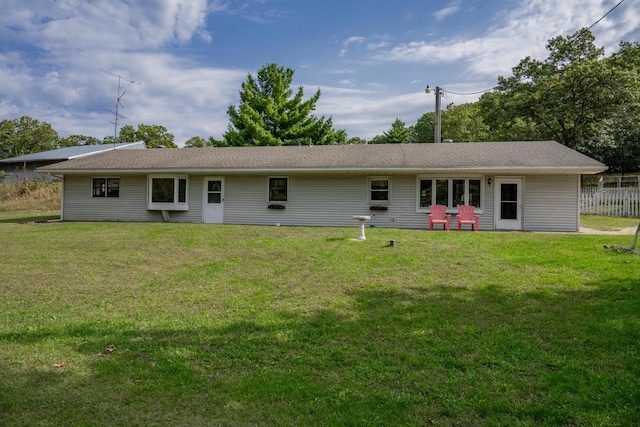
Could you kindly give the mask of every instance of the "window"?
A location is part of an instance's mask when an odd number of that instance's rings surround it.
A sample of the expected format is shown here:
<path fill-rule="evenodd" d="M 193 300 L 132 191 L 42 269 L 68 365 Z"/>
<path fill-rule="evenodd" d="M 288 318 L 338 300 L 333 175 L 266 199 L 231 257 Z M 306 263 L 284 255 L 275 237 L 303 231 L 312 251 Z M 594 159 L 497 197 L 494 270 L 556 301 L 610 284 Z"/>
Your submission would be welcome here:
<path fill-rule="evenodd" d="M 153 210 L 188 210 L 188 178 L 184 176 L 162 175 L 148 176 L 149 192 L 149 204 L 148 209 Z"/>
<path fill-rule="evenodd" d="M 437 204 L 447 206 L 449 205 L 448 201 L 449 197 L 449 184 L 448 180 L 439 179 L 435 181 L 436 192 L 435 190 L 435 203 L 432 204 Z"/>
<path fill-rule="evenodd" d="M 119 197 L 119 178 L 92 178 L 92 197 Z"/>
<path fill-rule="evenodd" d="M 269 188 L 268 189 L 268 202 L 286 202 L 288 199 L 288 178 L 284 177 L 270 177 L 268 181 Z"/>
<path fill-rule="evenodd" d="M 369 202 L 374 203 L 389 203 L 391 200 L 391 194 L 390 178 L 373 177 L 369 179 Z"/>
<path fill-rule="evenodd" d="M 465 178 L 447 179 L 443 178 L 431 179 L 423 178 L 419 180 L 418 193 L 418 210 L 428 209 L 430 205 L 435 204 L 443 205 L 449 208 L 454 208 L 459 205 L 471 205 L 481 209 L 481 180 L 473 178 Z"/>

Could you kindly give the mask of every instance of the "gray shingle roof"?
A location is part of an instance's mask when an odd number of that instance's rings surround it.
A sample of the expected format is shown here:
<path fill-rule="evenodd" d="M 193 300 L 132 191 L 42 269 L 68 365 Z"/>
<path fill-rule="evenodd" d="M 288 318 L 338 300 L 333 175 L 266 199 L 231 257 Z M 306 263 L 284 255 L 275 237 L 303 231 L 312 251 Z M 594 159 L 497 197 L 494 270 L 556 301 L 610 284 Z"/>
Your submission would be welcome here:
<path fill-rule="evenodd" d="M 40 169 L 55 173 L 109 172 L 186 172 L 295 171 L 311 171 L 386 170 L 390 171 L 443 170 L 545 169 L 574 171 L 578 173 L 597 173 L 607 168 L 603 164 L 578 152 L 553 141 L 538 142 L 508 142 L 409 144 L 353 145 L 260 147 L 196 148 L 136 150 L 116 150 L 96 155 L 55 164 Z"/>

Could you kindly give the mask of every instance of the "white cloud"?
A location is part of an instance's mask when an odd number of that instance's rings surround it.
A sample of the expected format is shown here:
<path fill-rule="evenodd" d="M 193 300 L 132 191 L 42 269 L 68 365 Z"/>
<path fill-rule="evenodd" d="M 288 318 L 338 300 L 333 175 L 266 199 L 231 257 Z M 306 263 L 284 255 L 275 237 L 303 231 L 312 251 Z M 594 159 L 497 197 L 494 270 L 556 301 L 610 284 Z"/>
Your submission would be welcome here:
<path fill-rule="evenodd" d="M 549 39 L 558 35 L 568 35 L 594 22 L 610 9 L 611 5 L 600 0 L 524 0 L 517 8 L 502 14 L 499 21 L 483 36 L 469 39 L 457 38 L 442 39 L 435 41 L 415 41 L 398 45 L 376 55 L 377 60 L 407 62 L 444 63 L 464 60 L 473 72 L 482 75 L 504 75 L 524 57 L 529 56 L 542 59 L 546 55 L 545 46 Z M 610 20 L 604 20 L 592 30 L 597 35 L 596 44 L 606 46 L 610 50 L 615 48 L 618 42 L 640 28 L 640 13 L 625 13 L 619 9 L 621 16 L 616 19 L 617 25 L 613 25 Z"/>
<path fill-rule="evenodd" d="M 434 16 L 437 21 L 440 21 L 444 19 L 449 16 L 453 15 L 457 13 L 461 10 L 460 3 L 459 1 L 452 1 L 449 6 L 446 7 L 434 13 Z"/>
<path fill-rule="evenodd" d="M 328 87 L 323 87 L 323 94 L 318 103 L 316 113 L 318 115 L 332 116 L 334 125 L 338 129 L 347 128 L 350 137 L 358 136 L 369 139 L 389 129 L 394 120 L 398 117 L 403 117 L 408 126 L 415 123 L 422 113 L 428 110 L 433 104 L 433 99 L 426 96 L 423 91 L 399 95 L 391 95 L 381 90 L 363 90 Z"/>
<path fill-rule="evenodd" d="M 159 48 L 165 44 L 185 43 L 194 37 L 209 38 L 204 26 L 206 13 L 225 7 L 219 0 L 207 5 L 207 0 L 166 0 L 162 2 L 148 1 L 99 0 L 95 1 L 63 0 L 56 2 L 33 0 L 27 6 L 21 1 L 9 0 L 7 12 L 0 17 L 0 36 L 17 44 L 35 48 L 0 53 L 0 78 L 4 83 L 0 88 L 0 117 L 13 117 L 19 112 L 49 123 L 62 134 L 79 133 L 100 138 L 113 134 L 112 116 L 106 109 L 114 109 L 118 79 L 98 71 L 103 69 L 144 83 L 140 85 L 130 85 L 123 80 L 122 116 L 118 124 L 161 124 L 175 135 L 178 144 L 193 136 L 219 136 L 225 131 L 228 121 L 225 108 L 237 99 L 240 83 L 246 78 L 247 70 L 206 68 L 179 57 L 161 52 Z"/>
<path fill-rule="evenodd" d="M 0 18 L 0 26 L 3 37 L 39 46 L 49 51 L 95 49 L 138 49 L 158 47 L 168 43 L 184 43 L 190 40 L 194 35 L 198 35 L 206 40 L 211 38 L 204 29 L 205 18 L 209 8 L 206 0 L 165 0 L 161 2 L 124 0 L 69 0 L 54 2 L 43 0 L 34 0 L 26 3 L 21 0 L 7 0 L 8 4 L 3 5 L 3 13 Z"/>
<path fill-rule="evenodd" d="M 207 19 L 212 13 L 224 13 L 259 22 L 270 22 L 281 17 L 269 0 L 95 0 L 4 0 L 0 19 L 0 37 L 5 47 L 0 57 L 0 119 L 27 115 L 49 123 L 63 135 L 79 133 L 100 138 L 113 134 L 112 118 L 106 110 L 113 109 L 118 80 L 99 71 L 103 68 L 143 83 L 125 86 L 121 124 L 160 124 L 175 134 L 177 144 L 195 135 L 220 137 L 228 125 L 226 110 L 229 104 L 238 105 L 238 91 L 248 71 L 230 67 L 222 69 L 186 59 L 185 51 L 171 48 L 190 47 L 193 41 L 211 42 Z M 338 42 L 341 58 L 337 63 L 324 62 L 319 72 L 331 82 L 307 87 L 323 89 L 316 113 L 333 117 L 337 128 L 346 128 L 351 136 L 372 137 L 388 129 L 395 118 L 400 117 L 411 125 L 425 112 L 433 109 L 434 97 L 425 95 L 417 76 L 429 75 L 432 83 L 446 84 L 447 89 L 463 92 L 474 92 L 479 86 L 434 82 L 435 68 L 460 71 L 483 88 L 489 87 L 498 74 L 505 74 L 525 56 L 544 57 L 546 40 L 559 34 L 569 34 L 601 17 L 612 5 L 602 0 L 518 0 L 517 8 L 505 9 L 495 16 L 492 26 L 481 36 L 466 38 L 459 36 L 432 40 L 433 35 L 400 44 L 387 35 L 353 36 Z M 607 18 L 595 27 L 596 43 L 613 51 L 621 39 L 637 40 L 640 17 L 635 3 L 627 2 L 614 12 L 615 20 Z M 458 0 L 437 12 L 442 18 L 468 9 Z M 398 95 L 390 92 L 395 80 L 402 88 L 409 80 L 417 92 Z M 446 102 L 469 102 L 475 99 L 451 94 Z M 406 71 L 407 63 L 414 63 L 419 71 Z M 358 53 L 357 61 L 343 58 Z M 313 67 L 301 66 L 310 74 Z M 308 65 L 309 57 L 298 60 Z M 504 4 L 514 6 L 516 0 Z"/>
<path fill-rule="evenodd" d="M 342 42 L 342 48 L 338 56 L 345 56 L 348 50 L 351 45 L 364 43 L 367 39 L 364 37 L 357 36 L 353 36 L 348 38 Z"/>

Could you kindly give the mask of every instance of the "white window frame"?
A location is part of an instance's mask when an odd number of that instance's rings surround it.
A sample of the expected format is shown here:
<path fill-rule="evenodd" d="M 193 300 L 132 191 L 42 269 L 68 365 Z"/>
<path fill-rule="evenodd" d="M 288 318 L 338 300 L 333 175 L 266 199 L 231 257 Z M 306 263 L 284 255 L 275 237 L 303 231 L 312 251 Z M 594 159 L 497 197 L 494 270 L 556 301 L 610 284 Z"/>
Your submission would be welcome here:
<path fill-rule="evenodd" d="M 289 200 L 290 180 L 288 176 L 268 176 L 267 179 L 267 196 L 266 194 L 267 203 L 272 204 L 286 204 Z M 286 180 L 286 200 L 282 201 L 283 200 L 271 200 L 271 179 L 282 179 Z"/>
<path fill-rule="evenodd" d="M 189 175 L 173 174 L 154 174 L 147 176 L 148 185 L 147 186 L 147 190 L 148 210 L 189 211 Z M 153 188 L 152 187 L 154 179 L 166 179 L 171 177 L 174 181 L 174 193 L 173 202 L 153 202 L 152 200 Z M 186 180 L 185 197 L 185 201 L 183 202 L 178 201 L 179 193 L 179 181 L 183 179 Z"/>
<path fill-rule="evenodd" d="M 430 211 L 429 207 L 420 206 L 421 190 L 421 180 L 432 180 L 432 200 L 430 204 L 435 204 L 436 196 L 436 182 L 439 180 L 448 180 L 448 191 L 447 212 L 452 213 L 457 213 L 457 206 L 453 206 L 453 181 L 458 180 L 464 180 L 464 204 L 469 205 L 469 181 L 475 180 L 480 182 L 480 206 L 476 208 L 475 213 L 483 213 L 483 207 L 485 203 L 485 193 L 484 176 L 418 176 L 416 182 L 416 213 L 429 213 Z"/>
<path fill-rule="evenodd" d="M 392 204 L 392 180 L 390 176 L 369 176 L 368 181 L 367 190 L 368 194 L 367 198 L 370 205 L 388 205 Z M 388 188 L 387 190 L 388 196 L 387 200 L 373 200 L 371 196 L 373 191 L 385 191 L 383 190 L 376 190 L 372 189 L 372 181 L 385 180 L 388 182 Z"/>
<path fill-rule="evenodd" d="M 121 181 L 120 176 L 95 176 L 91 177 L 90 190 L 90 194 L 91 198 L 100 200 L 103 199 L 117 199 L 120 197 Z M 96 196 L 94 193 L 94 179 L 105 179 L 105 187 L 104 196 Z M 108 180 L 118 179 L 118 196 L 108 196 Z"/>

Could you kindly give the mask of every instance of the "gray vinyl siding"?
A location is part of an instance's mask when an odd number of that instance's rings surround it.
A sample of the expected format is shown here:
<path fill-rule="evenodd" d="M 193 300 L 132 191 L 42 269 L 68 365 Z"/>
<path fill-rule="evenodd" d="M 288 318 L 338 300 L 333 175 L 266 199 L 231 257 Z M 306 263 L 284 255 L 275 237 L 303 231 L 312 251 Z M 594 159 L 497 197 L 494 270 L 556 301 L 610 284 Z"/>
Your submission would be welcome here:
<path fill-rule="evenodd" d="M 370 215 L 367 226 L 420 229 L 428 229 L 427 213 L 417 211 L 417 175 L 387 175 L 391 182 L 391 201 L 387 211 L 370 211 L 369 206 L 369 175 L 273 175 L 287 176 L 289 188 L 285 210 L 268 209 L 268 175 L 230 175 L 225 177 L 224 224 L 236 224 L 322 226 L 357 226 L 354 215 Z M 63 219 L 70 221 L 164 221 L 160 211 L 147 211 L 147 176 L 120 175 L 120 198 L 95 198 L 91 196 L 91 179 L 95 176 L 66 176 L 64 180 L 63 205 Z M 541 175 L 537 176 L 523 176 L 523 229 L 530 231 L 577 231 L 579 226 L 577 208 L 579 179 L 577 175 Z M 189 179 L 189 211 L 170 211 L 170 221 L 202 223 L 203 176 L 191 175 Z M 494 202 L 495 184 L 488 185 L 488 175 L 482 178 L 483 189 L 480 214 L 480 230 L 494 230 Z M 457 228 L 456 217 L 452 214 L 452 228 Z"/>
<path fill-rule="evenodd" d="M 62 219 L 66 221 L 152 221 L 163 222 L 161 211 L 147 211 L 147 175 L 139 176 L 94 175 L 95 177 L 110 176 L 118 177 L 120 181 L 119 198 L 92 198 L 92 176 L 65 176 L 64 182 Z M 189 211 L 170 211 L 170 221 L 181 222 L 202 222 L 201 208 L 202 204 L 202 179 L 192 176 L 189 180 Z"/>
<path fill-rule="evenodd" d="M 353 218 L 354 215 L 368 215 L 373 218 L 366 224 L 378 227 L 411 228 L 426 228 L 428 224 L 424 213 L 416 213 L 416 176 L 390 176 L 392 201 L 387 211 L 370 211 L 368 199 L 369 176 L 311 176 L 289 175 L 289 192 L 285 210 L 268 209 L 267 192 L 267 176 L 258 176 L 226 177 L 224 223 L 235 224 L 337 226 L 353 226 L 358 224 Z"/>
<path fill-rule="evenodd" d="M 537 176 L 526 176 L 524 182 L 524 229 L 528 231 L 579 231 L 578 201 L 579 175 L 539 175 Z"/>
<path fill-rule="evenodd" d="M 481 204 L 481 208 L 479 215 L 480 216 L 479 223 L 479 230 L 484 231 L 493 230 L 495 229 L 494 212 L 494 187 L 495 177 L 491 177 L 492 181 L 492 186 L 488 185 L 487 181 L 489 177 L 485 176 L 481 181 L 481 185 L 483 190 Z M 463 229 L 469 229 L 469 226 L 468 226 Z M 456 227 L 457 229 L 457 222 Z"/>
<path fill-rule="evenodd" d="M 289 192 L 285 210 L 273 210 L 267 208 L 267 176 L 231 176 L 226 178 L 224 223 L 232 224 L 339 226 L 353 226 L 357 224 L 353 215 L 370 215 L 372 220 L 367 221 L 367 226 L 421 229 L 428 228 L 428 218 L 426 212 L 417 212 L 417 175 L 400 175 L 388 176 L 391 180 L 391 201 L 387 211 L 371 211 L 368 200 L 369 190 L 369 176 L 318 176 L 314 177 L 289 175 Z M 480 230 L 493 230 L 493 193 L 485 187 L 483 204 L 484 212 L 480 214 Z M 451 226 L 456 227 L 455 216 Z M 483 186 L 487 185 L 483 179 Z"/>

